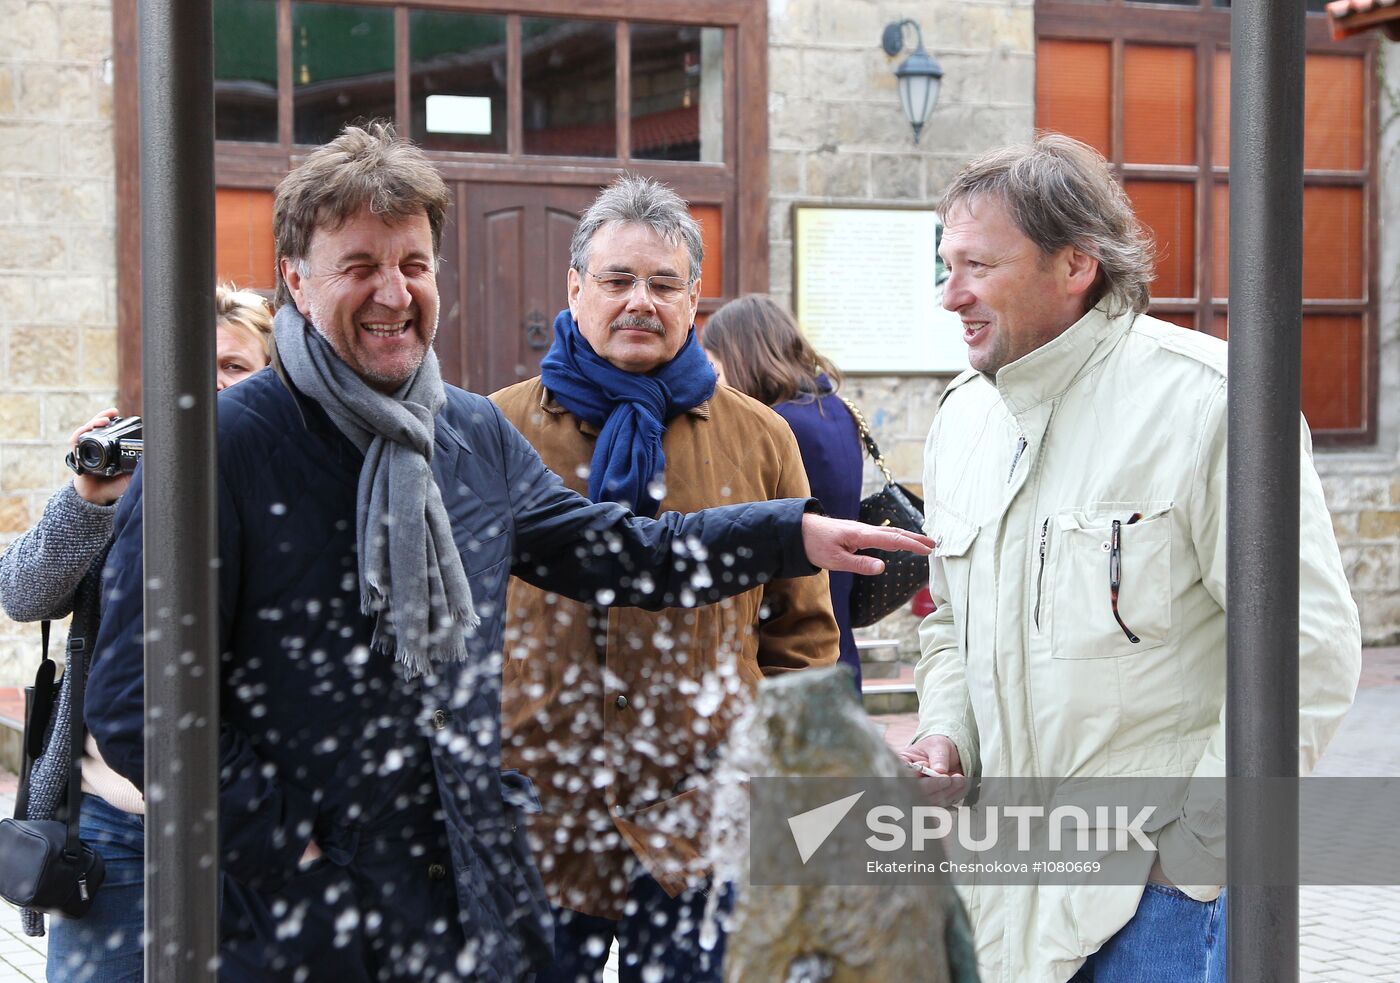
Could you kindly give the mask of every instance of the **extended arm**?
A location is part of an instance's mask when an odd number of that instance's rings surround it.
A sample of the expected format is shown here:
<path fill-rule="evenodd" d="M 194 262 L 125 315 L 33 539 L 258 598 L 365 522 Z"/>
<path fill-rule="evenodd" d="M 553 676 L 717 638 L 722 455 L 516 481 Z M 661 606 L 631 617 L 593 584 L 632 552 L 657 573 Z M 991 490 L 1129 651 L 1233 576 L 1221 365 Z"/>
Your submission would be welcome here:
<path fill-rule="evenodd" d="M 807 513 L 818 506 L 813 500 L 789 499 L 733 505 L 690 514 L 666 513 L 654 520 L 638 517 L 616 503 L 592 503 L 568 488 L 546 468 L 536 452 L 494 407 L 517 534 L 513 573 L 533 585 L 583 601 L 643 607 L 650 610 L 704 605 L 767 583 L 775 578 L 811 575 L 820 567 L 871 573 L 883 568 L 878 558 L 854 555 L 860 548 L 907 549 L 928 553 L 929 541 L 920 536 Z"/>

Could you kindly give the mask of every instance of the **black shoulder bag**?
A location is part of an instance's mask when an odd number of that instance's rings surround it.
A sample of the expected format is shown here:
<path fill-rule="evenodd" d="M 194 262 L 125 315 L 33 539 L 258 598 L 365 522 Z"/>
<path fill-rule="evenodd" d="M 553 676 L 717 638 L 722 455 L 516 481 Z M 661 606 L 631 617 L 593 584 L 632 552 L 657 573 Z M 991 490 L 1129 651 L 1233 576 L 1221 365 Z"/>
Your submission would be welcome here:
<path fill-rule="evenodd" d="M 853 627 L 865 627 L 876 623 L 910 600 L 920 588 L 927 585 L 929 573 L 927 558 L 912 553 L 867 550 L 862 553 L 879 557 L 885 562 L 884 572 L 871 576 L 855 576 L 850 599 L 850 619 Z M 862 522 L 877 526 L 893 526 L 910 532 L 922 532 L 924 501 L 904 486 L 895 482 L 861 413 L 851 401 L 841 397 L 855 420 L 866 450 L 885 479 L 885 484 L 881 490 L 863 499 L 860 504 L 859 517 Z"/>
<path fill-rule="evenodd" d="M 85 915 L 105 877 L 105 864 L 102 857 L 79 839 L 82 748 L 84 738 L 83 709 L 87 652 L 84 638 L 70 638 L 67 673 L 71 674 L 72 684 L 69 702 L 70 760 L 66 821 L 11 818 L 0 820 L 0 896 L 16 905 L 75 918 Z M 52 666 L 47 654 L 48 626 L 45 622 L 45 664 Z M 40 727 L 35 742 L 42 743 L 44 727 Z M 46 678 L 43 665 L 36 686 Z M 26 733 L 26 756 L 32 750 Z M 53 669 L 46 674 L 51 686 Z"/>

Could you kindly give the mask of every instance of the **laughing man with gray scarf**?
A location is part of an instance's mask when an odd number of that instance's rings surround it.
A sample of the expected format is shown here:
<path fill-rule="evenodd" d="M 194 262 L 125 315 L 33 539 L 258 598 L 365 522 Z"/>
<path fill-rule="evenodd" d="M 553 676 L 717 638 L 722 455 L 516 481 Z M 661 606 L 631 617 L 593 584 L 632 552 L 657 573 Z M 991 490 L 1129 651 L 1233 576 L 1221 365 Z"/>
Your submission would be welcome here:
<path fill-rule="evenodd" d="M 929 550 L 921 537 L 815 516 L 811 500 L 782 500 L 644 520 L 617 503 L 592 503 L 567 488 L 489 401 L 443 383 L 431 345 L 439 313 L 435 275 L 449 192 L 424 155 L 383 125 L 347 129 L 288 175 L 278 188 L 274 214 L 279 276 L 274 365 L 220 397 L 218 438 L 222 737 L 220 787 L 224 981 L 307 978 L 357 981 L 522 979 L 551 956 L 550 909 L 528 850 L 522 814 L 539 808 L 527 779 L 500 771 L 499 702 L 505 590 L 510 574 L 569 597 L 658 609 L 711 602 L 770 579 L 814 573 L 819 566 L 870 573 L 880 562 L 854 553 L 866 547 Z M 104 614 L 89 686 L 88 723 L 108 763 L 139 786 L 143 783 L 140 472 L 120 508 L 104 591 Z"/>

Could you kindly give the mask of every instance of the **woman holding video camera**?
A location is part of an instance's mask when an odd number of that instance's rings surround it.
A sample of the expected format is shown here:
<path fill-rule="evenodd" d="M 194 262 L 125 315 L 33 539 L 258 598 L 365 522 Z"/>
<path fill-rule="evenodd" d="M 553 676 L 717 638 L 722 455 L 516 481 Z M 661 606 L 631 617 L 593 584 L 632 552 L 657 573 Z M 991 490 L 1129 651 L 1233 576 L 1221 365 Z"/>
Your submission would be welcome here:
<path fill-rule="evenodd" d="M 52 983 L 71 981 L 141 981 L 142 975 L 144 801 L 139 790 L 105 764 L 90 734 L 84 743 L 80 837 L 105 859 L 106 874 L 88 913 L 78 920 L 54 915 L 48 950 L 47 979 Z M 69 639 L 96 637 L 101 575 L 110 541 L 117 502 L 132 481 L 130 472 L 113 474 L 79 473 L 50 498 L 38 523 L 13 542 L 0 558 L 0 607 L 15 621 L 55 620 L 73 614 Z M 216 288 L 216 389 L 222 391 L 268 365 L 272 312 L 262 295 L 221 285 Z M 52 819 L 61 814 L 70 771 L 69 676 L 66 672 L 42 755 L 34 764 L 30 778 L 25 819 Z M 116 420 L 117 410 L 108 408 L 74 431 L 68 442 L 76 453 L 79 438 Z M 33 937 L 45 934 L 42 913 L 20 909 L 24 931 Z"/>

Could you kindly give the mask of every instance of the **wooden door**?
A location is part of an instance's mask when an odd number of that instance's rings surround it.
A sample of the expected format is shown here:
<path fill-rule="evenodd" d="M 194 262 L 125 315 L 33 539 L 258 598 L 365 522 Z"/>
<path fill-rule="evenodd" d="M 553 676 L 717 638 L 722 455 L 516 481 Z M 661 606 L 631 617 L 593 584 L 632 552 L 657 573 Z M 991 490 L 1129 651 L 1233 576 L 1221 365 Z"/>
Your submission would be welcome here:
<path fill-rule="evenodd" d="M 567 276 L 570 240 L 579 217 L 598 193 L 598 186 L 553 186 L 460 182 L 453 188 L 456 204 L 444 233 L 439 281 L 443 302 L 437 345 L 445 380 L 484 394 L 538 374 L 540 360 L 551 344 L 554 315 L 567 306 Z"/>

